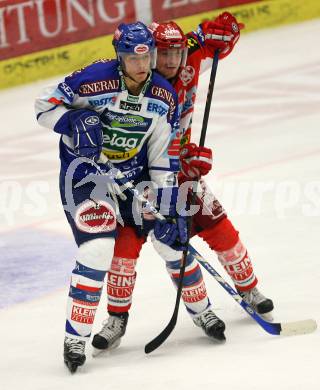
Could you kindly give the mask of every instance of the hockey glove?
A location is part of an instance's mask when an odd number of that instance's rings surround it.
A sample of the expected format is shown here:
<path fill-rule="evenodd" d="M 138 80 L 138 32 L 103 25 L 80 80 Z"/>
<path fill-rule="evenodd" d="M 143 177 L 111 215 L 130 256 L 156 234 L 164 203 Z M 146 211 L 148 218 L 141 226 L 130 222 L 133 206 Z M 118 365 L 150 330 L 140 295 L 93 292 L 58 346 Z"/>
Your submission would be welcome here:
<path fill-rule="evenodd" d="M 164 221 L 156 220 L 154 227 L 154 235 L 156 239 L 165 244 L 169 246 L 174 250 L 181 251 L 186 249 L 186 244 L 188 236 L 187 220 L 186 217 L 182 217 L 178 216 L 177 218 L 173 219 L 169 217 Z"/>
<path fill-rule="evenodd" d="M 74 151 L 78 156 L 85 157 L 92 159 L 98 160 L 102 149 L 103 139 L 103 135 L 102 126 L 98 114 L 94 111 L 86 109 L 78 109 L 70 112 L 69 116 L 72 132 L 74 143 Z"/>
<path fill-rule="evenodd" d="M 238 23 L 235 17 L 231 13 L 227 12 L 222 12 L 215 20 L 202 23 L 200 26 L 205 37 L 205 44 L 214 50 L 219 49 L 221 52 L 220 58 L 226 57 L 233 49 L 240 37 L 240 30 L 244 28 L 244 23 Z"/>
<path fill-rule="evenodd" d="M 212 150 L 209 148 L 197 146 L 197 145 L 193 143 L 186 144 L 181 150 L 180 155 L 181 171 L 185 177 L 190 179 L 199 178 L 207 174 L 212 168 Z"/>

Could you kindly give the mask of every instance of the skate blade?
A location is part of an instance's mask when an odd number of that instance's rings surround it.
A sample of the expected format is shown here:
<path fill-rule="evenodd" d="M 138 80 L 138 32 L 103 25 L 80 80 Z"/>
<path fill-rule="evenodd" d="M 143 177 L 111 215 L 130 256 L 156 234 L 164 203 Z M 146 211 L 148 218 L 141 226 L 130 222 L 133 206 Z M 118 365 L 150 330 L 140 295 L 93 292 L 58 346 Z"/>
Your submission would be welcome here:
<path fill-rule="evenodd" d="M 65 362 L 65 364 L 71 374 L 74 374 L 81 365 L 79 365 L 75 363 Z"/>
<path fill-rule="evenodd" d="M 225 344 L 226 342 L 226 338 L 220 339 L 212 337 L 209 338 L 211 339 L 213 343 L 218 344 L 216 345 Z"/>
<path fill-rule="evenodd" d="M 104 353 L 112 350 L 118 348 L 121 342 L 121 338 L 117 340 L 111 345 L 111 346 L 105 349 L 98 349 L 94 347 L 93 348 L 92 353 L 92 357 L 96 357 Z"/>

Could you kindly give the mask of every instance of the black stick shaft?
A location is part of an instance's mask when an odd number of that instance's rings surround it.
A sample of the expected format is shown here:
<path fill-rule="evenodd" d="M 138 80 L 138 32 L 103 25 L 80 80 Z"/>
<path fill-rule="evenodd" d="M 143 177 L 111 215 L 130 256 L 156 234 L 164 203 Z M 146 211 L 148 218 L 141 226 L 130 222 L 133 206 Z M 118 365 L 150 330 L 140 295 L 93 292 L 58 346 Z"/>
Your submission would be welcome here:
<path fill-rule="evenodd" d="M 206 102 L 204 115 L 202 125 L 201 133 L 200 137 L 199 146 L 204 146 L 205 142 L 206 135 L 208 122 L 210 111 L 212 98 L 214 87 L 216 76 L 218 64 L 219 55 L 219 51 L 217 50 L 216 50 L 214 55 L 213 62 L 211 70 L 209 85 L 208 90 Z"/>

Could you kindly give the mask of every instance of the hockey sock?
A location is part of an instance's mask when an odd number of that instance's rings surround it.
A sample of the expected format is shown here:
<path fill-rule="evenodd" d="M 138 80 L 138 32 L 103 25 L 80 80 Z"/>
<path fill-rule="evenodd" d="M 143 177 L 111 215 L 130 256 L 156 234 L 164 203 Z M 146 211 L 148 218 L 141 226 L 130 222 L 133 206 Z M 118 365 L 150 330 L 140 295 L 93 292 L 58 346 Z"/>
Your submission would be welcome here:
<path fill-rule="evenodd" d="M 108 306 L 108 311 L 120 313 L 126 312 L 131 308 L 133 290 L 135 285 L 136 275 L 135 268 L 142 246 L 145 241 L 145 237 L 139 237 L 133 227 L 129 226 L 123 226 L 119 225 L 118 230 L 118 235 L 115 242 L 114 253 L 110 270 L 108 273 L 107 282 Z"/>
<path fill-rule="evenodd" d="M 188 312 L 192 315 L 195 315 L 200 313 L 210 306 L 210 302 L 207 293 L 201 270 L 196 260 L 194 260 L 193 256 L 188 255 L 186 261 L 186 267 L 183 281 L 182 296 L 183 300 Z M 155 249 L 162 259 L 165 260 L 167 270 L 175 286 L 177 287 L 179 280 L 179 276 L 181 264 L 181 260 L 182 252 L 175 250 L 155 239 L 154 234 L 151 232 L 151 239 Z"/>
<path fill-rule="evenodd" d="M 247 251 L 247 250 L 240 240 L 238 230 L 237 232 L 228 218 L 224 218 L 215 225 L 205 230 L 199 234 L 208 244 L 210 248 L 214 250 L 217 254 L 220 262 L 234 282 L 236 288 L 240 291 L 246 291 L 255 287 L 258 281 L 254 273 L 252 263 Z"/>
<path fill-rule="evenodd" d="M 136 266 L 137 259 L 130 259 L 115 257 L 114 256 L 111 265 L 111 269 L 108 273 L 107 280 L 108 307 L 108 311 L 119 313 L 128 312 L 131 306 L 132 300 L 132 296 L 136 278 L 135 266 Z"/>
<path fill-rule="evenodd" d="M 211 306 L 207 293 L 206 288 L 201 270 L 196 260 L 194 260 L 192 256 L 188 255 L 187 260 L 185 273 L 183 281 L 182 296 L 185 305 L 187 310 L 192 316 L 200 314 Z M 167 269 L 175 286 L 177 286 L 179 282 L 179 277 L 181 261 L 180 259 L 176 261 L 167 261 L 166 264 Z"/>
<path fill-rule="evenodd" d="M 106 271 L 92 269 L 78 262 L 77 262 L 72 274 L 67 306 L 66 336 L 83 340 L 87 340 L 90 336 L 92 328 L 97 307 L 99 303 L 101 292 Z"/>

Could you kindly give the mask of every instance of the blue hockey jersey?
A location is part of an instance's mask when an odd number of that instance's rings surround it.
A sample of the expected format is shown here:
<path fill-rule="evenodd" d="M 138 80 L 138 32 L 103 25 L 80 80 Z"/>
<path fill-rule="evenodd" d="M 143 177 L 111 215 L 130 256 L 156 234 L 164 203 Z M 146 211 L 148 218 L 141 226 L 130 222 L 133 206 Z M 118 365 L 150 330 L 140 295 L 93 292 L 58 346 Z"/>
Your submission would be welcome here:
<path fill-rule="evenodd" d="M 35 107 L 39 124 L 61 134 L 60 147 L 60 155 L 62 172 L 66 172 L 70 164 L 75 158 L 73 138 L 70 134 L 70 126 L 68 112 L 74 109 L 90 109 L 98 113 L 103 125 L 103 152 L 115 166 L 121 170 L 130 180 L 139 181 L 147 172 L 153 182 L 160 188 L 176 186 L 175 174 L 179 169 L 179 151 L 174 146 L 179 135 L 179 111 L 176 93 L 171 84 L 155 72 L 151 72 L 142 90 L 138 96 L 131 95 L 127 89 L 117 60 L 100 60 L 70 75 L 57 85 L 46 88 L 36 100 Z M 89 164 L 82 164 L 77 170 L 75 178 L 80 179 L 89 173 L 96 173 L 95 168 Z"/>

